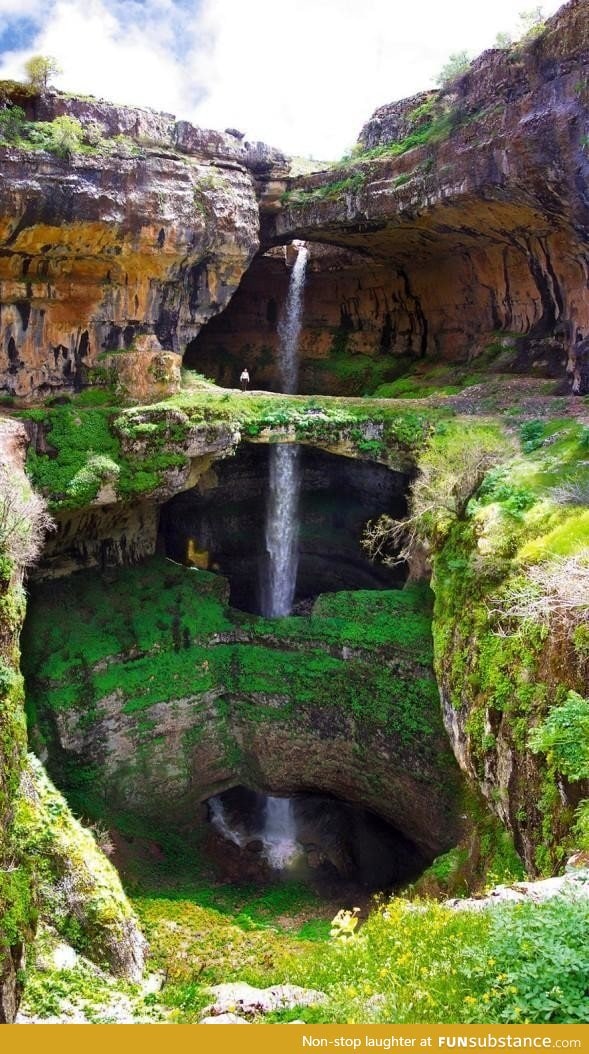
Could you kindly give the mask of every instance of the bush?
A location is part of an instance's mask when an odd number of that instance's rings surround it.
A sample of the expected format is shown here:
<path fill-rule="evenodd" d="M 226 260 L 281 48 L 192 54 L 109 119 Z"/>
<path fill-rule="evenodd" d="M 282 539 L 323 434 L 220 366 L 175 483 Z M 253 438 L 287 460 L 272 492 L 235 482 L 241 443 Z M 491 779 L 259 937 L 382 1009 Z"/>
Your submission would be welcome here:
<path fill-rule="evenodd" d="M 24 129 L 25 113 L 21 107 L 17 106 L 10 106 L 0 111 L 0 139 L 9 142 L 15 142 L 22 134 Z"/>
<path fill-rule="evenodd" d="M 589 996 L 587 985 L 589 970 L 589 901 L 570 901 L 556 897 L 541 905 L 525 904 L 502 910 L 494 917 L 489 949 L 491 958 L 503 967 L 491 991 L 490 1015 L 487 1019 L 501 1022 L 564 1023 L 585 1023 L 589 1018 Z"/>
<path fill-rule="evenodd" d="M 565 702 L 561 705 L 553 708 L 542 725 L 530 731 L 529 744 L 533 752 L 545 754 L 550 766 L 573 782 L 589 778 L 589 701 L 573 691 L 569 691 Z"/>
<path fill-rule="evenodd" d="M 54 525 L 47 511 L 46 503 L 41 496 L 33 492 L 24 474 L 11 470 L 6 466 L 0 466 L 0 552 L 17 565 L 26 566 L 35 562 L 39 557 L 43 544 L 45 532 L 53 529 Z"/>
<path fill-rule="evenodd" d="M 81 124 L 77 119 L 67 116 L 62 116 L 54 119 L 49 126 L 50 132 L 50 138 L 48 144 L 48 149 L 59 156 L 68 159 L 80 149 L 85 134 Z"/>

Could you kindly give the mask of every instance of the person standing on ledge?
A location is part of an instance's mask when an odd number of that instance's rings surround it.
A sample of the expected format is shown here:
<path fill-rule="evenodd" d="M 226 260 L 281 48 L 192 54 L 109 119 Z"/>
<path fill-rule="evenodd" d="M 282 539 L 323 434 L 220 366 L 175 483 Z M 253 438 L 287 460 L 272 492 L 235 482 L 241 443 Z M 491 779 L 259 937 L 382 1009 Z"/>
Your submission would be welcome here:
<path fill-rule="evenodd" d="M 250 378 L 248 370 L 245 366 L 240 376 L 241 391 L 246 391 L 250 382 Z"/>

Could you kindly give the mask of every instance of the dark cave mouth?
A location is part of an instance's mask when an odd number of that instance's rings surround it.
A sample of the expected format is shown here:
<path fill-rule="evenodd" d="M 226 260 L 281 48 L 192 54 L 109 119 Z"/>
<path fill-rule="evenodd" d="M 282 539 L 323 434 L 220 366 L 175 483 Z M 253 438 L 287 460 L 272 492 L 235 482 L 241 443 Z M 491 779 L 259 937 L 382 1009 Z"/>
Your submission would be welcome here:
<path fill-rule="evenodd" d="M 379 464 L 361 461 L 301 445 L 301 487 L 299 505 L 298 567 L 293 613 L 306 614 L 319 594 L 343 591 L 396 589 L 404 585 L 407 574 L 405 566 L 391 568 L 372 562 L 360 544 L 365 524 L 385 512 L 400 517 L 406 514 L 409 476 Z M 270 445 L 244 443 L 233 457 L 219 462 L 193 489 L 175 496 L 161 508 L 159 550 L 177 562 L 219 572 L 229 580 L 231 604 L 234 608 L 260 615 L 267 562 L 264 537 L 268 495 Z"/>
<path fill-rule="evenodd" d="M 263 886 L 286 881 L 295 881 L 309 886 L 323 897 L 366 895 L 379 891 L 389 892 L 414 880 L 429 866 L 433 858 L 379 816 L 362 807 L 325 794 L 303 791 L 287 796 L 265 794 L 244 786 L 237 786 L 207 799 L 207 845 L 208 855 L 221 879 L 230 882 L 245 882 Z"/>

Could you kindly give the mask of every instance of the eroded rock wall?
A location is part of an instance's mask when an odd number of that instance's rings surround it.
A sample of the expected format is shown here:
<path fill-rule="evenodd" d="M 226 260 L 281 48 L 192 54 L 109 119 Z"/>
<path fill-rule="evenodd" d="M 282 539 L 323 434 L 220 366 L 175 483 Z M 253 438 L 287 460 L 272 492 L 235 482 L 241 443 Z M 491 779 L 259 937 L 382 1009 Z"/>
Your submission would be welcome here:
<path fill-rule="evenodd" d="M 258 247 L 259 227 L 257 194 L 262 194 L 274 169 L 284 165 L 283 157 L 260 144 L 244 144 L 233 136 L 202 130 L 164 115 L 51 93 L 29 101 L 30 116 L 44 122 L 67 113 L 106 136 L 104 150 L 88 150 L 63 159 L 42 150 L 3 145 L 0 149 L 3 177 L 0 193 L 0 370 L 3 394 L 29 401 L 91 383 L 111 384 L 134 399 L 156 398 L 179 387 L 179 356 L 209 318 L 226 306 Z M 125 352 L 140 356 L 138 363 L 125 361 Z M 134 137 L 125 144 L 118 141 L 120 135 Z"/>
<path fill-rule="evenodd" d="M 283 209 L 266 223 L 265 244 L 299 238 L 351 249 L 368 257 L 364 269 L 355 264 L 356 292 L 343 288 L 339 274 L 333 279 L 326 326 L 332 328 L 337 315 L 350 320 L 351 339 L 378 357 L 383 345 L 383 325 L 374 327 L 378 287 L 382 322 L 388 317 L 384 339 L 391 354 L 430 355 L 454 359 L 477 355 L 497 330 L 522 336 L 522 369 L 538 358 L 578 392 L 586 389 L 587 354 L 584 342 L 589 332 L 586 241 L 589 222 L 587 183 L 589 164 L 585 142 L 588 117 L 589 22 L 587 0 L 573 0 L 551 19 L 538 38 L 506 50 L 485 52 L 466 75 L 443 90 L 379 109 L 362 131 L 356 156 L 341 166 L 290 181 Z M 314 318 L 312 314 L 306 336 L 306 353 L 312 356 Z"/>
<path fill-rule="evenodd" d="M 237 785 L 280 794 L 313 791 L 330 794 L 378 813 L 431 858 L 456 842 L 460 830 L 459 775 L 442 727 L 436 686 L 431 669 L 431 645 L 427 589 L 326 595 L 317 601 L 312 616 L 282 623 L 237 614 L 227 607 L 227 586 L 221 577 L 157 559 L 103 576 L 83 572 L 36 589 L 25 633 L 25 663 L 30 701 L 37 708 L 32 740 L 48 754 L 50 770 L 78 809 L 89 815 L 102 815 L 116 825 L 118 816 L 130 815 L 149 825 L 196 832 L 203 819 L 202 803 L 211 795 Z M 76 631 L 65 642 L 54 621 L 56 607 L 66 619 L 75 611 Z"/>

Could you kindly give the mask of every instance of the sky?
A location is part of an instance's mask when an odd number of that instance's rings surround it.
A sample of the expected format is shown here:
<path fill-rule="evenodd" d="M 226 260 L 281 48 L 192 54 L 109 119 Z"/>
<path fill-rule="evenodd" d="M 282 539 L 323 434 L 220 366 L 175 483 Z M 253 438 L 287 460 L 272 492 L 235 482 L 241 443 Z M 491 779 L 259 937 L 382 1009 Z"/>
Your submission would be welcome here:
<path fill-rule="evenodd" d="M 492 45 L 498 31 L 516 32 L 519 11 L 536 6 L 524 0 L 305 0 L 0 0 L 0 78 L 23 79 L 23 62 L 32 54 L 55 55 L 64 72 L 53 80 L 56 87 L 124 103 L 154 107 L 208 128 L 240 128 L 249 139 L 261 139 L 293 155 L 326 159 L 339 158 L 356 140 L 361 127 L 376 107 L 436 85 L 434 80 L 452 52 L 466 50 L 474 56 Z M 545 0 L 543 14 L 552 15 L 561 5 L 559 0 Z"/>

